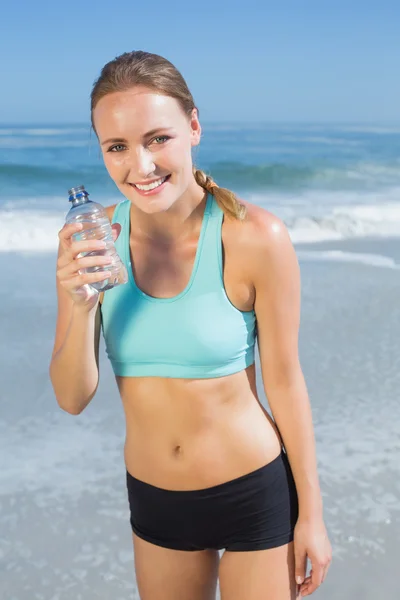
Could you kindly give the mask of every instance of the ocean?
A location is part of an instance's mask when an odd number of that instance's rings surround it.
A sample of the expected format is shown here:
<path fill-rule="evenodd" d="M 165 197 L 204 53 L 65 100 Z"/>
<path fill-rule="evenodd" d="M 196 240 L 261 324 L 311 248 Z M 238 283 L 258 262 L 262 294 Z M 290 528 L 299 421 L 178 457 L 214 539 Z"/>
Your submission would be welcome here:
<path fill-rule="evenodd" d="M 195 152 L 196 164 L 210 173 L 218 183 L 277 214 L 286 222 L 300 262 L 302 281 L 302 314 L 300 332 L 300 356 L 312 407 L 325 520 L 333 547 L 333 562 L 326 581 L 314 596 L 323 600 L 398 600 L 398 540 L 400 536 L 400 276 L 400 126 L 376 125 L 268 124 L 204 124 L 202 144 Z M 94 133 L 85 125 L 45 125 L 0 125 L 0 446 L 0 600 L 129 600 L 139 597 L 135 580 L 123 457 L 124 417 L 115 382 L 102 343 L 100 357 L 100 386 L 95 398 L 79 418 L 62 412 L 57 406 L 48 376 L 56 317 L 55 270 L 58 231 L 69 208 L 67 189 L 84 183 L 92 198 L 107 205 L 123 199 L 105 171 Z M 262 402 L 268 409 L 258 365 L 258 387 Z"/>
<path fill-rule="evenodd" d="M 203 125 L 202 144 L 194 150 L 194 159 L 197 165 L 209 172 L 220 185 L 234 190 L 237 194 L 278 214 L 288 226 L 294 242 L 307 242 L 358 237 L 369 235 L 386 236 L 400 234 L 400 126 L 384 126 L 293 124 L 210 124 Z M 36 125 L 32 126 L 0 126 L 0 251 L 42 251 L 53 250 L 57 241 L 55 234 L 68 208 L 67 189 L 84 184 L 93 198 L 107 205 L 123 199 L 105 170 L 95 134 L 88 125 Z"/>

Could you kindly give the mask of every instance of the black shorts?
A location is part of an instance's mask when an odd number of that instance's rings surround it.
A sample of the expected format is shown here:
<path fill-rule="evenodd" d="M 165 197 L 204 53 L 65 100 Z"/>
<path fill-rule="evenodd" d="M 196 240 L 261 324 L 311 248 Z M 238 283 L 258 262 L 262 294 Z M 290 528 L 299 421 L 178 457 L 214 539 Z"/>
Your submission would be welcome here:
<path fill-rule="evenodd" d="M 235 551 L 246 551 L 268 549 L 287 544 L 293 540 L 294 527 L 298 516 L 298 501 L 295 484 L 286 453 L 282 450 L 281 454 L 265 466 L 247 474 L 215 486 L 197 490 L 177 491 L 163 489 L 144 482 L 127 473 L 127 485 L 131 516 L 130 520 L 133 532 L 139 537 L 156 545 L 168 548 L 189 551 L 209 549 Z"/>

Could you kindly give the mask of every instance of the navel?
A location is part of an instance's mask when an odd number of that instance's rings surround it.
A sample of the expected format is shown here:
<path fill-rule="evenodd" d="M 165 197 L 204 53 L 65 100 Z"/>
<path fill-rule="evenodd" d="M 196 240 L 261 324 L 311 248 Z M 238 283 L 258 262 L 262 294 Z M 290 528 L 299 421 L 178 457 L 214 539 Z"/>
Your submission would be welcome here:
<path fill-rule="evenodd" d="M 173 454 L 176 456 L 178 456 L 182 454 L 182 449 L 180 445 L 176 445 L 173 450 Z"/>

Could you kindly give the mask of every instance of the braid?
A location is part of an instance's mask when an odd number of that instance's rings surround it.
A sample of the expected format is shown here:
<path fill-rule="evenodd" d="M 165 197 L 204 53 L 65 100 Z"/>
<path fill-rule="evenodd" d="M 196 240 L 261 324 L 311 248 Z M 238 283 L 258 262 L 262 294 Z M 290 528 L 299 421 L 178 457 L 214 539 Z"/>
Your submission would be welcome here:
<path fill-rule="evenodd" d="M 233 192 L 225 188 L 221 188 L 212 178 L 203 171 L 194 167 L 193 171 L 196 182 L 199 185 L 214 196 L 218 204 L 225 214 L 237 219 L 242 220 L 244 219 L 246 212 L 245 206 L 241 203 Z"/>

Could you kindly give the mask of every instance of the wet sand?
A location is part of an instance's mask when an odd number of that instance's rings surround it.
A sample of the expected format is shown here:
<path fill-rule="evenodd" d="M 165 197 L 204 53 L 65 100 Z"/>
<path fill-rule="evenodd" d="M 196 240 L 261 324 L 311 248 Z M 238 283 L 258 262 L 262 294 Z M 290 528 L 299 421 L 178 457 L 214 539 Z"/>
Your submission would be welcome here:
<path fill-rule="evenodd" d="M 54 256 L 48 254 L 26 255 L 0 254 L 3 284 L 0 290 L 1 337 L 0 342 L 1 386 L 0 449 L 0 600 L 91 600 L 102 599 L 129 600 L 139 597 L 135 582 L 123 459 L 124 426 L 122 409 L 110 366 L 102 350 L 100 389 L 94 400 L 80 417 L 68 416 L 57 407 L 48 377 L 48 362 L 52 347 L 55 316 Z M 400 534 L 400 407 L 399 402 L 400 376 L 400 274 L 395 264 L 400 262 L 400 240 L 374 239 L 298 245 L 302 274 L 302 318 L 299 350 L 312 404 L 326 523 L 333 543 L 334 559 L 327 581 L 313 596 L 325 600 L 393 600 L 398 597 L 397 545 Z M 317 253 L 335 251 L 391 258 L 391 264 L 377 266 Z"/>

